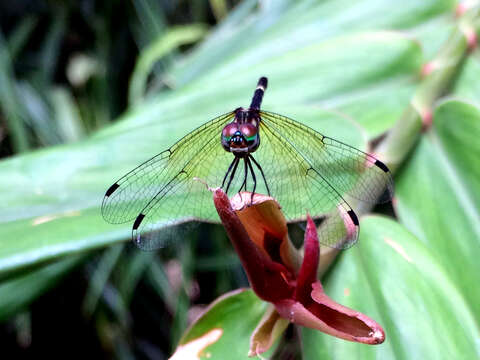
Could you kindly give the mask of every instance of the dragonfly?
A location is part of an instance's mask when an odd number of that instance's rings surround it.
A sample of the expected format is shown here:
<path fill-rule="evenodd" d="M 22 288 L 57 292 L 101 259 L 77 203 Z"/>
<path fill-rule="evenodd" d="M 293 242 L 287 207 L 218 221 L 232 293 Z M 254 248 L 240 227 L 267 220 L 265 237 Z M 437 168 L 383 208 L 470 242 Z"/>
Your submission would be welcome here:
<path fill-rule="evenodd" d="M 393 195 L 393 182 L 390 170 L 385 164 L 372 155 L 320 133 L 304 124 L 282 115 L 259 109 L 268 83 L 267 77 L 261 77 L 257 84 L 250 106 L 246 108 L 241 107 L 208 121 L 183 137 L 172 146 L 149 159 L 123 176 L 107 189 L 102 204 L 102 215 L 106 221 L 115 224 L 133 221 L 132 240 L 141 249 L 152 250 L 164 247 L 167 242 L 183 236 L 178 231 L 179 225 L 192 221 L 214 222 L 218 220 L 211 193 L 205 189 L 205 184 L 219 186 L 229 195 L 250 193 L 252 198 L 257 194 L 267 194 L 276 199 L 287 219 L 292 222 L 305 221 L 307 212 L 314 218 L 321 221 L 318 232 L 319 242 L 324 245 L 340 249 L 348 248 L 357 242 L 359 231 L 359 219 L 345 198 L 351 198 L 374 204 L 390 201 Z"/>

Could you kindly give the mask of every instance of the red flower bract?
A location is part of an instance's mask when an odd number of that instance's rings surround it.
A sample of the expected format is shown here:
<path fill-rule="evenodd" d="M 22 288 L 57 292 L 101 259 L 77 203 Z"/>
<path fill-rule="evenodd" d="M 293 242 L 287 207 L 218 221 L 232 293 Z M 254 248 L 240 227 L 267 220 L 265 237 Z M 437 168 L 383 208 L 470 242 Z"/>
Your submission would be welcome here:
<path fill-rule="evenodd" d="M 273 198 L 258 194 L 253 197 L 253 203 L 250 203 L 252 197 L 250 193 L 238 193 L 231 201 L 221 189 L 213 189 L 213 196 L 216 209 L 231 241 L 241 261 L 253 290 L 261 299 L 272 303 L 280 316 L 296 324 L 319 330 L 342 339 L 369 344 L 378 344 L 383 342 L 385 337 L 383 329 L 376 322 L 365 315 L 336 303 L 325 294 L 317 275 L 320 252 L 316 226 L 308 215 L 305 236 L 303 261 L 289 240 L 286 222 L 278 204 Z M 268 350 L 259 345 L 259 339 L 256 338 L 255 349 L 251 349 L 250 356 Z"/>

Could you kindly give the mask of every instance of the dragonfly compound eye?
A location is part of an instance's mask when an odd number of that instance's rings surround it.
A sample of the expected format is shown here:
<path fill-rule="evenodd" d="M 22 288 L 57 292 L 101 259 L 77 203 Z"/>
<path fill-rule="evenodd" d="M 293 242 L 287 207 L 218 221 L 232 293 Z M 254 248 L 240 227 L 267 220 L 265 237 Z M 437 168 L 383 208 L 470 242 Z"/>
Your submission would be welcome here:
<path fill-rule="evenodd" d="M 234 123 L 230 123 L 223 128 L 221 138 L 222 145 L 226 151 L 230 151 L 230 144 L 232 140 L 232 139 L 239 130 L 238 128 L 238 124 Z"/>
<path fill-rule="evenodd" d="M 240 125 L 240 131 L 242 134 L 246 142 L 249 149 L 249 153 L 254 151 L 258 148 L 259 142 L 258 128 L 254 125 L 250 123 L 245 123 Z"/>
<path fill-rule="evenodd" d="M 226 125 L 222 131 L 222 138 L 221 136 L 222 145 L 226 151 L 232 152 L 238 156 L 242 156 L 245 154 L 250 153 L 254 151 L 258 148 L 259 141 L 258 130 L 254 125 L 247 123 L 239 125 L 236 123 L 231 123 Z"/>
<path fill-rule="evenodd" d="M 245 123 L 240 125 L 240 131 L 244 136 L 247 139 L 255 137 L 258 133 L 258 128 L 253 125 L 249 123 Z"/>

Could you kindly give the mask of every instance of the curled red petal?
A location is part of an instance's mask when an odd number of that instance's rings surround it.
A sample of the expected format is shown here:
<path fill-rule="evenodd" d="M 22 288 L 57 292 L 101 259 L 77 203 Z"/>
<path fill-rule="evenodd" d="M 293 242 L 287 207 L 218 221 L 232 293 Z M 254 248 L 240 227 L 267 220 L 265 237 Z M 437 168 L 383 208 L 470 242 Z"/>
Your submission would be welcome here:
<path fill-rule="evenodd" d="M 224 191 L 219 188 L 213 190 L 214 203 L 223 225 L 240 259 L 245 270 L 251 286 L 257 295 L 262 299 L 270 302 L 274 302 L 280 299 L 292 297 L 294 289 L 288 280 L 287 276 L 289 273 L 288 269 L 280 263 L 272 261 L 250 238 L 245 228 L 235 212 L 232 208 L 230 201 Z"/>
<path fill-rule="evenodd" d="M 288 230 L 286 220 L 277 201 L 272 197 L 260 194 L 256 194 L 252 197 L 253 194 L 248 192 L 241 192 L 232 197 L 230 200 L 232 206 L 253 242 L 274 261 L 281 263 L 287 267 L 292 274 L 297 271 L 300 265 L 301 258 L 288 237 Z"/>
<path fill-rule="evenodd" d="M 381 326 L 372 319 L 361 313 L 341 305 L 335 302 L 324 293 L 321 283 L 318 281 L 313 284 L 312 301 L 305 305 L 292 299 L 288 299 L 275 303 L 275 307 L 282 317 L 289 319 L 292 323 L 319 330 L 323 332 L 346 340 L 368 344 L 379 344 L 383 342 L 385 338 L 384 332 Z"/>
<path fill-rule="evenodd" d="M 316 282 L 319 259 L 320 250 L 319 246 L 317 230 L 315 225 L 311 217 L 307 214 L 307 225 L 305 233 L 304 246 L 304 257 L 297 279 L 297 286 L 295 292 L 295 299 L 301 303 L 305 304 L 312 301 L 310 295 L 312 287 L 312 283 Z"/>

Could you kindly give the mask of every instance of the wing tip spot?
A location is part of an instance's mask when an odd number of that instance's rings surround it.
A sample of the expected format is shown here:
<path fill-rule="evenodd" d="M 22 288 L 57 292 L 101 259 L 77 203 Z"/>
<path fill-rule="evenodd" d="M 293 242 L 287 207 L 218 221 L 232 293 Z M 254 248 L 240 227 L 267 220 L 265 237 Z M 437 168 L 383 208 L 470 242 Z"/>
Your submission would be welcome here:
<path fill-rule="evenodd" d="M 390 172 L 389 171 L 388 167 L 382 162 L 381 161 L 377 159 L 374 164 L 386 173 Z"/>
<path fill-rule="evenodd" d="M 349 216 L 354 224 L 354 225 L 359 226 L 359 221 L 357 216 L 353 210 L 348 210 L 347 212 Z"/>
<path fill-rule="evenodd" d="M 119 187 L 119 184 L 118 183 L 114 183 L 114 184 L 110 186 L 106 192 L 105 196 L 108 197 Z"/>
<path fill-rule="evenodd" d="M 134 224 L 133 225 L 133 230 L 137 230 L 139 226 L 143 220 L 145 216 L 144 214 L 140 213 L 135 220 Z"/>

